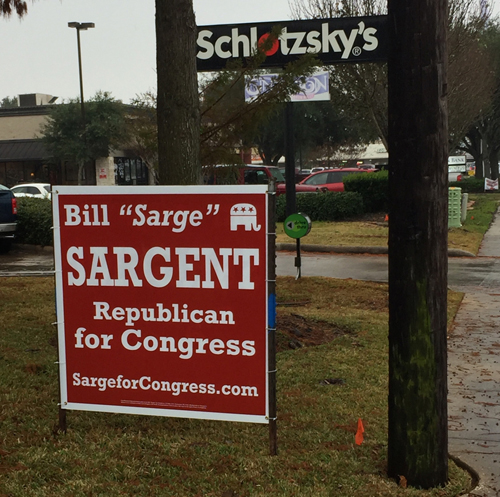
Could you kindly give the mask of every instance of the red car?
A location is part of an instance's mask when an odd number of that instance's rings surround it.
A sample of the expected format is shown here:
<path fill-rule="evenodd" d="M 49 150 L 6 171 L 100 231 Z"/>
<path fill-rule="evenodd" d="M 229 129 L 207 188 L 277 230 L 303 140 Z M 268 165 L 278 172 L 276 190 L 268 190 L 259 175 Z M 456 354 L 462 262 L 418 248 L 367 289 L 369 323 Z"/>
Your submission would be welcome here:
<path fill-rule="evenodd" d="M 343 178 L 348 175 L 358 173 L 366 173 L 371 171 L 360 168 L 339 168 L 337 169 L 331 169 L 315 172 L 310 175 L 295 186 L 297 193 L 302 192 L 310 192 L 327 191 L 340 192 L 344 191 Z M 277 193 L 282 194 L 286 192 L 285 184 L 277 184 Z"/>

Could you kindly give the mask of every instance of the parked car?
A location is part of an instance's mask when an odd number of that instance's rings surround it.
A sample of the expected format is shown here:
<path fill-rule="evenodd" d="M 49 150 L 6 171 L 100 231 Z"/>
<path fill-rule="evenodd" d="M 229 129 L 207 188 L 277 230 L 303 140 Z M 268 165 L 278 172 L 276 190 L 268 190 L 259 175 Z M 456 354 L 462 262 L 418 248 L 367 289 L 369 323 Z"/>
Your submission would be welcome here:
<path fill-rule="evenodd" d="M 235 165 L 223 165 L 207 166 L 203 168 L 204 180 L 205 184 L 268 184 L 270 179 L 274 179 L 277 184 L 284 183 L 285 180 L 279 168 L 274 166 L 247 164 Z"/>
<path fill-rule="evenodd" d="M 330 169 L 326 167 L 322 167 L 319 166 L 311 168 L 311 173 L 313 173 L 323 171 L 328 169 Z"/>
<path fill-rule="evenodd" d="M 305 169 L 295 168 L 295 182 L 298 183 L 302 180 L 309 176 L 312 172 L 311 169 Z M 285 167 L 282 166 L 279 168 L 281 172 L 286 181 L 286 171 Z"/>
<path fill-rule="evenodd" d="M 297 169 L 295 174 L 296 182 L 299 182 L 308 177 L 312 172 L 310 169 L 301 169 L 303 170 Z"/>
<path fill-rule="evenodd" d="M 10 249 L 14 238 L 17 227 L 17 202 L 14 195 L 10 189 L 0 184 L 0 252 L 5 253 Z"/>
<path fill-rule="evenodd" d="M 25 197 L 46 198 L 51 199 L 51 188 L 50 184 L 46 183 L 23 183 L 10 188 L 16 197 Z"/>
<path fill-rule="evenodd" d="M 345 191 L 344 190 L 343 178 L 348 175 L 358 173 L 367 173 L 371 170 L 356 168 L 339 168 L 320 171 L 313 173 L 296 185 L 295 188 L 297 193 L 306 192 L 330 191 L 339 192 Z M 285 193 L 286 190 L 285 185 L 277 185 L 277 193 L 280 194 Z"/>

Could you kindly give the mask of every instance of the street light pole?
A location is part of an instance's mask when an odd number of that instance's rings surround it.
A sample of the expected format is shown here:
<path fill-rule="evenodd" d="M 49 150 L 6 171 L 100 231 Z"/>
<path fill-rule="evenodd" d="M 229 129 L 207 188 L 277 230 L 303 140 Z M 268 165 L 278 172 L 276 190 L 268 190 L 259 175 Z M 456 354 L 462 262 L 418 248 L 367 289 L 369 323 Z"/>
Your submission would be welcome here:
<path fill-rule="evenodd" d="M 95 23 L 86 23 L 70 22 L 67 27 L 75 28 L 77 33 L 77 45 L 78 53 L 79 73 L 80 89 L 81 109 L 83 126 L 85 126 L 85 115 L 84 104 L 83 81 L 82 65 L 81 56 L 80 31 L 95 27 Z"/>
<path fill-rule="evenodd" d="M 80 92 L 82 124 L 82 132 L 83 140 L 86 150 L 86 130 L 85 109 L 84 104 L 83 81 L 81 54 L 80 35 L 80 31 L 95 27 L 95 23 L 87 23 L 69 22 L 68 27 L 76 29 L 77 33 L 77 40 L 78 56 L 79 70 Z M 81 178 L 84 165 L 83 159 L 79 164 L 78 169 L 78 184 L 81 184 Z"/>

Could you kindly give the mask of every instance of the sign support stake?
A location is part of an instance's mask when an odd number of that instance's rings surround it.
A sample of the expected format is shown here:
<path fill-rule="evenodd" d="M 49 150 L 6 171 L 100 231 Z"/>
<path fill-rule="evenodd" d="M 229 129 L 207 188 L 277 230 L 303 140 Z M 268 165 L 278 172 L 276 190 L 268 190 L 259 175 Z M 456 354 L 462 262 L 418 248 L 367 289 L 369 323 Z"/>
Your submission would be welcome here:
<path fill-rule="evenodd" d="M 298 280 L 301 276 L 301 243 L 300 238 L 297 238 L 296 243 L 296 252 L 295 265 L 297 269 L 296 280 Z"/>
<path fill-rule="evenodd" d="M 271 456 L 276 456 L 278 452 L 277 445 L 277 406 L 276 383 L 276 240 L 275 216 L 276 202 L 275 184 L 273 180 L 269 183 L 268 204 L 268 279 L 267 283 L 268 287 L 268 331 L 267 335 L 268 347 L 268 368 L 269 402 L 268 412 L 269 418 L 269 447 Z"/>
<path fill-rule="evenodd" d="M 66 434 L 67 432 L 67 427 L 66 410 L 61 408 L 61 405 L 59 405 L 59 411 L 58 415 L 59 425 L 59 431 Z"/>
<path fill-rule="evenodd" d="M 58 388 L 59 392 L 58 415 L 58 431 L 62 433 L 67 433 L 67 411 L 62 408 L 62 398 L 60 374 L 60 361 L 57 362 L 59 371 L 58 372 Z M 59 358 L 59 339 L 57 342 L 57 353 Z"/>
<path fill-rule="evenodd" d="M 65 434 L 67 433 L 67 413 L 65 409 L 62 409 L 62 394 L 61 385 L 60 364 L 59 360 L 60 356 L 60 344 L 58 338 L 57 343 L 57 355 L 58 359 L 57 363 L 58 367 L 58 389 L 59 393 L 58 414 L 58 431 Z M 58 323 L 57 316 L 57 305 L 55 309 L 56 315 L 56 322 L 52 323 L 55 327 Z M 54 288 L 57 284 L 56 278 L 54 281 Z M 55 252 L 54 257 L 55 259 Z"/>

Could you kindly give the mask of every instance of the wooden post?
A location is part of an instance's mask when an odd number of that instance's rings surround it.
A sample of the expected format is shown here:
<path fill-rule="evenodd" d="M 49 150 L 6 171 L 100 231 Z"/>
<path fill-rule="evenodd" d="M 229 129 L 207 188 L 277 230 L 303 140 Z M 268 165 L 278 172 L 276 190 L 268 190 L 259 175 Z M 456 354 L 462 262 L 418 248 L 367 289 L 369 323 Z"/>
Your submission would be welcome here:
<path fill-rule="evenodd" d="M 267 281 L 268 289 L 268 331 L 267 335 L 268 345 L 268 374 L 269 396 L 269 439 L 270 455 L 273 456 L 277 455 L 277 413 L 276 378 L 276 241 L 276 230 L 275 221 L 276 201 L 275 184 L 272 180 L 269 185 L 268 202 L 268 273 Z"/>
<path fill-rule="evenodd" d="M 393 478 L 405 477 L 409 485 L 425 488 L 446 484 L 448 475 L 447 399 L 447 208 L 448 199 L 447 174 L 448 140 L 446 95 L 447 91 L 446 60 L 447 2 L 443 0 L 405 0 L 388 0 L 390 45 L 388 64 L 389 138 L 389 189 L 390 195 L 389 224 L 389 407 L 388 472 Z"/>

